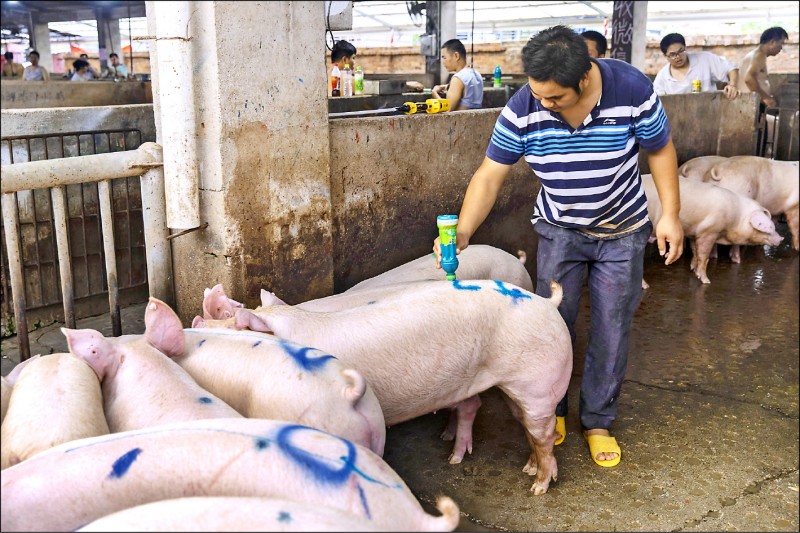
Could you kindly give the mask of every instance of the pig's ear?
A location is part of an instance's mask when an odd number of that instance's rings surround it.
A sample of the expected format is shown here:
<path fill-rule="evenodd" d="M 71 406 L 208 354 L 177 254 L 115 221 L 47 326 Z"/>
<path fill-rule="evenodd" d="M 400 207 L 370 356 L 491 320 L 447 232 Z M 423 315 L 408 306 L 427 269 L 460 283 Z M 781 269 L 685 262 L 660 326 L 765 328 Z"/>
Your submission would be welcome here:
<path fill-rule="evenodd" d="M 203 317 L 206 319 L 221 319 L 233 317 L 233 303 L 239 303 L 227 298 L 224 290 L 222 284 L 217 284 L 212 289 L 205 291 L 204 298 L 202 306 L 203 310 Z"/>
<path fill-rule="evenodd" d="M 198 315 L 194 317 L 191 327 L 194 328 L 204 328 L 206 327 L 205 320 L 204 318 Z"/>
<path fill-rule="evenodd" d="M 348 386 L 343 391 L 344 396 L 354 405 L 363 397 L 366 391 L 366 381 L 362 374 L 356 370 L 351 368 L 349 368 L 342 371 L 342 374 Z"/>
<path fill-rule="evenodd" d="M 84 360 L 94 370 L 101 382 L 109 366 L 115 351 L 114 345 L 110 342 L 98 331 L 90 329 L 70 329 L 61 327 L 61 330 L 67 340 L 69 351 L 74 355 Z"/>
<path fill-rule="evenodd" d="M 266 289 L 261 289 L 260 294 L 261 302 L 261 306 L 265 307 L 277 305 L 288 305 L 279 298 L 273 293 L 265 290 Z"/>
<path fill-rule="evenodd" d="M 720 181 L 722 176 L 719 175 L 717 170 L 716 167 L 712 167 L 711 171 L 709 173 L 713 181 Z"/>
<path fill-rule="evenodd" d="M 750 220 L 751 225 L 756 229 L 762 232 L 767 233 L 772 233 L 774 230 L 774 224 L 768 211 L 764 210 L 765 211 L 756 211 L 751 215 Z"/>
<path fill-rule="evenodd" d="M 237 309 L 234 322 L 234 329 L 238 330 L 247 329 L 254 331 L 271 334 L 275 333 L 270 328 L 265 318 L 258 315 L 247 309 Z"/>
<path fill-rule="evenodd" d="M 178 357 L 184 353 L 185 345 L 184 333 L 180 319 L 166 303 L 154 297 L 150 297 L 145 314 L 145 338 L 148 343 L 169 357 Z"/>

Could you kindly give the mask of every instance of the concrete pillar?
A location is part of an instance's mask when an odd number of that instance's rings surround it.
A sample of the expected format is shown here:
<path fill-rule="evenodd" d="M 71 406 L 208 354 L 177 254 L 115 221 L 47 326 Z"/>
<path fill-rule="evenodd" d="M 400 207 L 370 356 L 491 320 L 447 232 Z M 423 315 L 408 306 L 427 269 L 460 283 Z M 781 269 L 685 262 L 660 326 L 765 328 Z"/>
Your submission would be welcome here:
<path fill-rule="evenodd" d="M 120 18 L 106 18 L 106 47 L 109 53 L 114 52 L 119 55 L 121 62 L 125 62 L 125 58 L 121 50 L 123 45 L 122 45 L 120 29 Z"/>
<path fill-rule="evenodd" d="M 610 57 L 622 60 L 630 63 L 638 69 L 643 70 L 645 57 L 646 43 L 647 1 L 622 1 L 616 0 L 614 3 L 612 25 L 611 52 Z"/>
<path fill-rule="evenodd" d="M 99 51 L 98 53 L 101 73 L 106 70 L 108 65 L 109 44 L 108 33 L 109 35 L 108 24 L 109 19 L 104 10 L 95 10 Z"/>
<path fill-rule="evenodd" d="M 47 22 L 40 22 L 34 19 L 33 24 L 33 42 L 40 55 L 39 65 L 45 68 L 48 72 L 52 74 L 53 66 L 50 43 L 49 28 Z"/>
<path fill-rule="evenodd" d="M 425 56 L 425 68 L 426 74 L 433 75 L 433 85 L 442 84 L 446 79 L 447 73 L 441 63 L 441 45 L 443 41 L 441 39 L 441 17 L 440 6 L 441 2 L 427 2 L 425 11 L 426 13 L 426 32 L 424 36 L 426 46 L 421 46 L 422 52 Z M 444 77 L 441 75 L 444 71 Z"/>
<path fill-rule="evenodd" d="M 253 307 L 259 304 L 260 288 L 273 291 L 290 305 L 333 293 L 333 276 L 329 141 L 326 88 L 327 77 L 322 52 L 325 48 L 324 2 L 189 2 L 192 13 L 188 30 L 194 84 L 201 221 L 209 226 L 171 239 L 175 280 L 176 310 L 187 325 L 200 310 L 204 288 L 221 282 L 231 297 Z M 146 2 L 149 34 L 156 26 L 151 2 Z M 156 69 L 154 68 L 154 109 L 159 112 Z"/>
<path fill-rule="evenodd" d="M 457 33 L 456 28 L 456 2 L 453 0 L 444 0 L 439 3 L 440 17 L 439 21 L 440 25 L 440 32 L 441 38 L 439 46 L 451 39 L 456 38 Z M 446 81 L 449 73 L 445 67 L 441 64 L 440 69 L 440 76 L 441 80 Z M 466 48 L 469 55 L 470 49 L 468 43 L 464 42 Z M 469 59 L 467 63 L 469 66 Z M 472 59 L 470 55 L 470 60 Z"/>

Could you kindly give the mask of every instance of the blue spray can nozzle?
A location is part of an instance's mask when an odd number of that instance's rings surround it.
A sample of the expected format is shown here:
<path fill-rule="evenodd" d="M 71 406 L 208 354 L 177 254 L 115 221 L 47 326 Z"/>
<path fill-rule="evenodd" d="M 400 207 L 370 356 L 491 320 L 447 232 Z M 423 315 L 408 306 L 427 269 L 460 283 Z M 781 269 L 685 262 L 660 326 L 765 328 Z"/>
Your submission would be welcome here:
<path fill-rule="evenodd" d="M 455 272 L 458 266 L 458 260 L 456 254 L 456 234 L 458 219 L 458 215 L 441 215 L 437 217 L 437 225 L 439 233 L 441 257 L 441 265 L 446 274 L 446 279 L 451 281 L 456 279 Z"/>

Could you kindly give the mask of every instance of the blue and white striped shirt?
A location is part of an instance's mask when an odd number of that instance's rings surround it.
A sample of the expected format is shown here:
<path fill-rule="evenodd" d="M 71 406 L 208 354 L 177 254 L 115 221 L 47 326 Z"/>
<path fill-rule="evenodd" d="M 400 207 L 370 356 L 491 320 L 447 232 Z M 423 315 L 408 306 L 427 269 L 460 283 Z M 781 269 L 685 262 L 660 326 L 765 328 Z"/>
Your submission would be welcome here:
<path fill-rule="evenodd" d="M 534 224 L 541 219 L 558 226 L 577 229 L 592 234 L 614 235 L 626 232 L 647 222 L 646 199 L 641 182 L 638 164 L 639 146 L 652 151 L 664 147 L 671 137 L 667 117 L 649 79 L 634 67 L 620 60 L 604 59 L 596 62 L 602 75 L 602 93 L 599 102 L 580 126 L 574 130 L 558 113 L 549 111 L 536 100 L 527 86 L 517 91 L 508 102 L 498 118 L 486 155 L 495 162 L 511 165 L 523 156 L 540 180 L 541 186 L 532 220 Z"/>

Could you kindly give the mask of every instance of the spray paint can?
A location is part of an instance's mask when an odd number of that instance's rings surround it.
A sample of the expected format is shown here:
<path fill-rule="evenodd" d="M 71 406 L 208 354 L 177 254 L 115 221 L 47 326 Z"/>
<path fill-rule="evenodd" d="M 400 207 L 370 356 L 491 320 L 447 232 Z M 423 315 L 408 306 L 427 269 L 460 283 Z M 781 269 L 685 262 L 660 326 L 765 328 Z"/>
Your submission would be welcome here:
<path fill-rule="evenodd" d="M 701 81 L 698 79 L 696 79 L 692 81 L 692 93 L 700 93 L 701 91 Z"/>
<path fill-rule="evenodd" d="M 458 266 L 458 260 L 456 254 L 456 234 L 458 219 L 458 215 L 439 215 L 437 218 L 437 225 L 439 233 L 441 257 L 441 265 L 445 272 L 447 280 L 452 281 L 456 279 L 455 272 Z"/>

